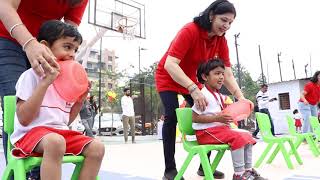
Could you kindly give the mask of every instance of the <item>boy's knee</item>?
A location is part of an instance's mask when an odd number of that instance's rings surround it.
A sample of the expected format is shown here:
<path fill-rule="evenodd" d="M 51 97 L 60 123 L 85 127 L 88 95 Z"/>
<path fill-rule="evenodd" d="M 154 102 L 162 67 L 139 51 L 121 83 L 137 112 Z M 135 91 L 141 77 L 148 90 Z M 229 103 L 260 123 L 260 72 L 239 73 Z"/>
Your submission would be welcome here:
<path fill-rule="evenodd" d="M 92 142 L 87 145 L 86 152 L 85 154 L 86 158 L 91 158 L 99 160 L 102 160 L 105 153 L 105 149 L 104 144 L 97 140 L 93 140 Z"/>
<path fill-rule="evenodd" d="M 49 133 L 51 134 L 47 134 L 43 139 L 44 143 L 44 150 L 47 151 L 55 152 L 57 154 L 64 154 L 66 150 L 66 142 L 63 136 L 60 135 L 55 133 Z"/>

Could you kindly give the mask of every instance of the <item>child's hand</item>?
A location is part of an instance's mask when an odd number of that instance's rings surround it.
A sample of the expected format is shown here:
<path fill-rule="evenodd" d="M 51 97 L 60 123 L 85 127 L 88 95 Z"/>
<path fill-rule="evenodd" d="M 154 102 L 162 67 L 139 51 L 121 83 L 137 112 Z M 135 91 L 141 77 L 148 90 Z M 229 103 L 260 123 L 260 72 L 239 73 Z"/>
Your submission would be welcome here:
<path fill-rule="evenodd" d="M 42 82 L 46 84 L 47 85 L 48 85 L 52 84 L 54 80 L 58 77 L 59 73 L 60 73 L 58 68 L 52 67 L 53 69 L 53 71 L 44 71 L 45 74 L 42 79 Z"/>
<path fill-rule="evenodd" d="M 88 82 L 88 87 L 86 91 L 87 92 L 85 92 L 78 98 L 77 102 L 81 102 L 81 103 L 86 99 L 91 88 L 91 84 L 92 83 Z"/>
<path fill-rule="evenodd" d="M 229 124 L 229 123 L 233 122 L 232 118 L 233 117 L 225 113 L 220 113 L 216 115 L 216 122 L 220 122 L 225 124 Z"/>

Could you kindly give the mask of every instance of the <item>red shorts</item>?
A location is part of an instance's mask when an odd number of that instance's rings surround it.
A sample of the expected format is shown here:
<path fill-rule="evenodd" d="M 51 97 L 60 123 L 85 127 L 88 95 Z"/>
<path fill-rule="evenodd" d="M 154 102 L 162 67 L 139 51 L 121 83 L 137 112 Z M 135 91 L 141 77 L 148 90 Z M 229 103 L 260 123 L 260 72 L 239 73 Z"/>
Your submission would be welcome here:
<path fill-rule="evenodd" d="M 202 130 L 196 130 L 195 135 L 196 133 L 197 140 L 199 144 L 228 144 L 231 148 L 231 150 L 235 150 L 243 147 L 248 144 L 255 144 L 256 142 L 252 137 L 252 135 L 247 131 L 240 129 L 231 129 L 230 127 L 226 126 L 218 126 L 216 127 L 209 128 Z"/>
<path fill-rule="evenodd" d="M 34 150 L 37 144 L 41 141 L 44 136 L 50 133 L 55 133 L 60 135 L 63 136 L 66 142 L 66 150 L 65 154 L 79 155 L 82 151 L 85 146 L 92 141 L 93 141 L 93 138 L 85 136 L 85 135 L 76 131 L 68 130 L 64 130 L 52 128 L 44 126 L 41 126 L 33 128 L 28 132 L 18 141 L 13 145 L 15 146 L 12 150 L 12 155 L 18 158 L 24 158 L 30 156 L 36 156 L 38 157 L 43 155 L 40 153 L 34 152 Z"/>
<path fill-rule="evenodd" d="M 300 119 L 295 119 L 295 126 L 298 127 L 302 127 L 302 124 Z"/>

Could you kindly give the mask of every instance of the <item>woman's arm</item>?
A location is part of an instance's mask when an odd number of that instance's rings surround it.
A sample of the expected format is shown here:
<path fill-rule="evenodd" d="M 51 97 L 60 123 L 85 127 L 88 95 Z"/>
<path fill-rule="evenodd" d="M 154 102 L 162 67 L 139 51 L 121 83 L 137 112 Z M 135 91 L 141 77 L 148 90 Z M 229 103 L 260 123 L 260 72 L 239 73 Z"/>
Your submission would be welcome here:
<path fill-rule="evenodd" d="M 59 64 L 54 60 L 56 59 L 49 48 L 44 45 L 39 43 L 32 35 L 24 25 L 18 25 L 23 23 L 17 12 L 20 2 L 20 0 L 0 0 L 0 19 L 9 33 L 11 30 L 12 37 L 16 39 L 20 45 L 24 47 L 23 49 L 26 53 L 29 61 L 32 67 L 39 76 L 43 76 L 45 73 L 42 71 L 47 71 L 52 73 L 54 70 L 52 67 L 59 69 Z M 41 67 L 39 66 L 41 63 Z"/>
<path fill-rule="evenodd" d="M 225 79 L 224 84 L 229 91 L 230 91 L 232 95 L 236 97 L 236 98 L 240 100 L 241 99 L 245 99 L 242 92 L 239 87 L 236 81 L 232 72 L 231 67 L 225 67 Z"/>
<path fill-rule="evenodd" d="M 179 63 L 182 61 L 177 58 L 170 56 L 168 56 L 165 63 L 164 67 L 175 82 L 176 82 L 182 86 L 189 90 L 190 94 L 192 97 L 196 106 L 199 110 L 204 111 L 206 106 L 207 106 L 207 102 L 205 98 L 198 87 L 196 85 L 183 71 L 179 65 Z"/>
<path fill-rule="evenodd" d="M 306 91 L 302 91 L 302 92 L 300 96 L 300 97 L 303 101 L 303 103 L 307 105 L 308 104 L 309 104 L 305 97 L 305 95 L 308 93 Z"/>

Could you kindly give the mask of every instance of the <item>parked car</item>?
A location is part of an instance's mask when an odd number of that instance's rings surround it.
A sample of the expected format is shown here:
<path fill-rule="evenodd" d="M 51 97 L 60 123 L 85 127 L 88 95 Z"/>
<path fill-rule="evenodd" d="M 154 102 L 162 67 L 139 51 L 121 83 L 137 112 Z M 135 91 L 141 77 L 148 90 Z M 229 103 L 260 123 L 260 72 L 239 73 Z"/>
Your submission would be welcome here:
<path fill-rule="evenodd" d="M 113 124 L 112 121 L 112 113 L 103 113 L 103 114 L 101 117 L 101 127 L 100 131 L 102 135 L 111 135 L 111 129 L 112 131 L 112 135 L 123 135 L 123 125 L 121 120 L 122 116 L 122 115 L 117 113 L 113 113 Z M 92 129 L 99 129 L 99 116 L 98 114 L 95 118 L 94 128 Z"/>

